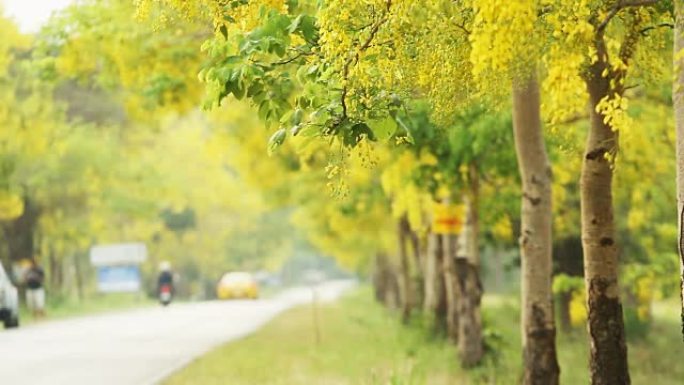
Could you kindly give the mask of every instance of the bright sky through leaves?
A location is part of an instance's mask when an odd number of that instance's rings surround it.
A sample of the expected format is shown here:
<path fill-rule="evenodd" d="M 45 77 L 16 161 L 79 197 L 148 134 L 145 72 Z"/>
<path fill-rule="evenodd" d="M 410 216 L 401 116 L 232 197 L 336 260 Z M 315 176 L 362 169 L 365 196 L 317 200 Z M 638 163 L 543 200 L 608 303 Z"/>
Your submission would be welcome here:
<path fill-rule="evenodd" d="M 54 11 L 67 7 L 74 0 L 0 0 L 0 4 L 5 14 L 9 16 L 16 21 L 22 31 L 28 33 L 37 32 L 39 29 L 47 20 Z"/>

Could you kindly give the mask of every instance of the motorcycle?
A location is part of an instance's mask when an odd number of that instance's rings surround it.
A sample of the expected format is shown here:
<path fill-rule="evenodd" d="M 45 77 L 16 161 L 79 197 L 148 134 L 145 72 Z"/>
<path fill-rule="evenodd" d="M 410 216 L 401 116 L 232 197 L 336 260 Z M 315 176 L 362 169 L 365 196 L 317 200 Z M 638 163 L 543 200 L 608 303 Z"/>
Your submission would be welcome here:
<path fill-rule="evenodd" d="M 162 284 L 159 290 L 159 300 L 162 305 L 165 306 L 169 305 L 172 299 L 172 288 L 170 284 Z"/>

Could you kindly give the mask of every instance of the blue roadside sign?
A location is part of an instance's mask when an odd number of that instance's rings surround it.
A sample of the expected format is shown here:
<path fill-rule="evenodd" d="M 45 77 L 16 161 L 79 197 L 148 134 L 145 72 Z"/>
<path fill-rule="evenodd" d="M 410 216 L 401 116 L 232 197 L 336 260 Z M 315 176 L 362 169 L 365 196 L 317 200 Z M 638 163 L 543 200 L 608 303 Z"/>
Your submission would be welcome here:
<path fill-rule="evenodd" d="M 97 270 L 97 279 L 98 291 L 103 292 L 138 292 L 141 288 L 141 276 L 139 267 L 135 265 L 121 265 L 119 266 L 100 266 Z"/>

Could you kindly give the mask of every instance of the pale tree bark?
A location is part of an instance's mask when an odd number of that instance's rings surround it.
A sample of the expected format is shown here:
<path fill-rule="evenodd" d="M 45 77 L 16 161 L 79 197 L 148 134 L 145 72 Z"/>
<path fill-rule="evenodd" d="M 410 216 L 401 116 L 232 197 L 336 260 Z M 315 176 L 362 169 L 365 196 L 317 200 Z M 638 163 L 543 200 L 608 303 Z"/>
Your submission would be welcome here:
<path fill-rule="evenodd" d="M 437 242 L 436 237 L 439 236 L 429 232 L 427 239 L 427 250 L 425 256 L 424 283 L 423 294 L 424 292 L 423 303 L 423 311 L 427 314 L 432 314 L 437 302 L 437 272 L 438 270 L 436 252 Z"/>
<path fill-rule="evenodd" d="M 482 336 L 481 299 L 483 292 L 480 277 L 479 231 L 478 184 L 477 175 L 471 175 L 470 182 L 470 192 L 464 200 L 466 205 L 466 218 L 463 235 L 461 233 L 462 245 L 456 249 L 455 257 L 455 264 L 457 275 L 457 283 L 456 287 L 457 293 L 458 341 L 458 351 L 462 366 L 471 367 L 479 363 L 484 354 L 484 345 Z"/>
<path fill-rule="evenodd" d="M 479 212 L 480 178 L 477 163 L 471 163 L 468 168 L 469 190 L 467 198 L 467 214 L 466 221 L 468 233 L 466 240 L 466 254 L 470 262 L 476 266 L 480 266 L 480 260 L 479 239 L 480 235 Z"/>
<path fill-rule="evenodd" d="M 612 81 L 614 85 L 620 83 L 619 75 L 613 72 L 608 63 L 606 46 L 602 38 L 596 38 L 596 44 L 598 60 L 590 66 L 585 78 L 590 98 L 590 127 L 583 160 L 580 184 L 581 196 L 582 235 L 585 281 L 587 292 L 588 316 L 588 328 L 590 339 L 590 371 L 592 385 L 625 385 L 630 383 L 628 368 L 622 305 L 619 294 L 618 277 L 618 250 L 615 238 L 612 190 L 613 167 L 611 157 L 617 152 L 618 140 L 618 133 L 605 123 L 604 115 L 596 111 L 596 107 L 600 101 L 607 97 L 620 95 L 621 91 L 610 86 Z"/>
<path fill-rule="evenodd" d="M 443 239 L 444 249 L 444 256 L 442 261 L 446 299 L 446 329 L 448 338 L 454 343 L 458 344 L 460 336 L 459 332 L 460 314 L 460 307 L 463 293 L 459 287 L 459 273 L 457 269 L 456 258 L 458 250 L 458 240 L 455 235 L 445 234 L 439 236 Z"/>
<path fill-rule="evenodd" d="M 552 266 L 552 233 L 551 170 L 545 147 L 541 125 L 539 88 L 534 68 L 527 77 L 514 83 L 513 90 L 513 126 L 518 164 L 522 181 L 522 202 L 520 248 L 521 255 L 522 323 L 522 338 L 524 365 L 523 384 L 528 385 L 554 385 L 559 383 L 559 369 L 556 352 L 556 334 L 551 286 Z"/>
<path fill-rule="evenodd" d="M 414 292 L 409 258 L 407 244 L 410 235 L 410 226 L 407 218 L 404 214 L 399 220 L 397 226 L 398 250 L 400 262 L 400 279 L 401 301 L 401 310 L 402 322 L 408 323 L 410 319 L 412 310 L 415 302 L 413 296 Z"/>
<path fill-rule="evenodd" d="M 447 313 L 446 324 L 448 337 L 457 344 L 460 362 L 463 367 L 472 367 L 479 363 L 484 354 L 484 347 L 482 335 L 482 322 L 480 308 L 482 289 L 479 273 L 480 256 L 479 249 L 479 210 L 478 206 L 479 182 L 476 166 L 471 165 L 469 172 L 469 190 L 464 196 L 463 200 L 466 207 L 465 223 L 462 232 L 459 236 L 451 234 L 442 235 L 444 242 L 443 270 L 447 301 Z"/>
<path fill-rule="evenodd" d="M 675 13 L 674 51 L 673 55 L 675 78 L 673 85 L 673 99 L 676 129 L 677 187 L 677 213 L 679 234 L 678 243 L 680 270 L 680 279 L 681 319 L 682 333 L 684 336 L 684 0 L 674 0 Z"/>
<path fill-rule="evenodd" d="M 421 242 L 421 239 L 415 230 L 411 230 L 409 234 L 409 239 L 413 256 L 415 268 L 415 276 L 413 284 L 414 294 L 413 292 L 414 306 L 415 309 L 420 309 L 423 305 L 424 300 L 425 274 L 425 259 L 426 249 L 423 247 L 425 242 Z"/>

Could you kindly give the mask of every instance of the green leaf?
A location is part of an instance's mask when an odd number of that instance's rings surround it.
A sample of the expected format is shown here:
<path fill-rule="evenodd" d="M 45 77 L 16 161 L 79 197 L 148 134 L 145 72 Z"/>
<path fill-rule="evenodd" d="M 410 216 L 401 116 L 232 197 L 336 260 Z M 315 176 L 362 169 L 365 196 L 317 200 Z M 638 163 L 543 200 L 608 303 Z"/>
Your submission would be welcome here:
<path fill-rule="evenodd" d="M 401 98 L 397 95 L 396 94 L 392 94 L 390 100 L 390 104 L 391 106 L 400 107 L 402 104 Z"/>
<path fill-rule="evenodd" d="M 270 138 L 268 144 L 268 154 L 271 155 L 283 144 L 287 135 L 287 131 L 283 128 L 279 128 Z"/>
<path fill-rule="evenodd" d="M 268 99 L 264 99 L 259 105 L 258 111 L 258 115 L 260 119 L 265 120 L 267 116 L 270 109 L 270 103 Z"/>
<path fill-rule="evenodd" d="M 303 114 L 303 110 L 299 108 L 298 108 L 293 112 L 291 123 L 294 125 L 298 125 L 302 122 Z"/>
<path fill-rule="evenodd" d="M 311 65 L 306 73 L 308 75 L 313 75 L 317 72 L 318 68 L 318 65 Z"/>
<path fill-rule="evenodd" d="M 357 139 L 357 143 L 364 137 L 365 137 L 372 141 L 377 141 L 377 137 L 375 136 L 373 132 L 370 128 L 366 123 L 358 123 L 353 125 L 351 129 L 353 134 Z"/>
<path fill-rule="evenodd" d="M 343 131 L 343 142 L 346 146 L 353 147 L 357 145 L 364 137 L 372 141 L 377 140 L 369 126 L 365 123 L 355 123 L 348 129 Z"/>
<path fill-rule="evenodd" d="M 301 31 L 302 35 L 307 41 L 312 42 L 316 40 L 317 38 L 318 31 L 315 24 L 315 18 L 311 16 L 307 15 L 302 15 L 302 20 L 300 21 L 299 30 Z"/>
<path fill-rule="evenodd" d="M 235 82 L 230 81 L 226 81 L 224 85 L 224 91 L 221 93 L 226 95 L 223 96 L 227 96 L 233 93 L 235 86 Z"/>
<path fill-rule="evenodd" d="M 259 83 L 253 83 L 248 87 L 247 92 L 247 97 L 255 97 L 260 94 L 263 93 L 263 86 Z"/>
<path fill-rule="evenodd" d="M 300 15 L 296 17 L 289 26 L 287 30 L 290 33 L 294 33 L 299 27 L 302 21 L 302 19 L 304 15 Z"/>
<path fill-rule="evenodd" d="M 291 119 L 294 113 L 295 112 L 291 110 L 286 112 L 285 112 L 281 118 L 280 121 L 281 124 L 285 124 L 289 122 L 291 122 L 292 119 Z"/>
<path fill-rule="evenodd" d="M 240 100 L 244 97 L 245 93 L 245 88 L 240 85 L 240 82 L 236 82 L 235 85 L 235 86 L 233 89 L 233 95 L 234 95 L 236 99 Z"/>
<path fill-rule="evenodd" d="M 408 125 L 406 125 L 402 119 L 398 116 L 395 115 L 394 119 L 398 125 L 398 126 L 402 128 L 405 133 L 405 134 L 398 136 L 404 137 L 407 142 L 411 144 L 415 144 L 415 142 L 410 129 Z"/>
<path fill-rule="evenodd" d="M 286 53 L 286 49 L 284 45 L 279 42 L 275 44 L 274 45 L 274 52 L 280 57 L 284 57 Z"/>
<path fill-rule="evenodd" d="M 396 133 L 398 126 L 397 122 L 393 119 L 390 116 L 382 120 L 373 121 L 367 122 L 375 135 L 379 140 L 384 141 L 388 140 L 390 137 Z"/>

